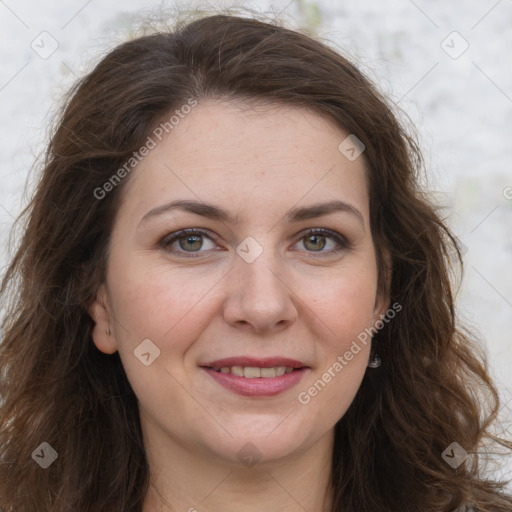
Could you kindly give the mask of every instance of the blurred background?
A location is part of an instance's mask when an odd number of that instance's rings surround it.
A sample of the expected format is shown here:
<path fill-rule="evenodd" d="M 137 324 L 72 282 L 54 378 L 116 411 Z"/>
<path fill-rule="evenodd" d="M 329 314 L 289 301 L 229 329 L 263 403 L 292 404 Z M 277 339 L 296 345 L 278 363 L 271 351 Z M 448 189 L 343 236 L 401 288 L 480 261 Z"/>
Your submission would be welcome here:
<path fill-rule="evenodd" d="M 235 6 L 273 18 L 278 17 L 293 28 L 303 27 L 352 59 L 410 119 L 419 135 L 428 171 L 425 183 L 436 203 L 444 206 L 447 220 L 460 240 L 464 252 L 465 274 L 458 296 L 459 313 L 483 339 L 489 355 L 490 371 L 498 383 L 503 402 L 504 427 L 508 438 L 512 438 L 512 175 L 512 0 L 478 0 L 445 2 L 441 0 L 364 0 L 359 2 L 290 0 L 204 3 L 127 0 L 78 0 L 37 2 L 25 0 L 0 0 L 1 67 L 0 72 L 0 152 L 3 156 L 0 163 L 0 268 L 4 268 L 9 258 L 8 236 L 14 220 L 26 203 L 37 175 L 36 162 L 45 146 L 52 116 L 63 102 L 62 96 L 78 77 L 82 76 L 109 50 L 134 33 L 143 19 L 159 20 L 178 10 L 237 11 Z M 512 477 L 512 463 L 494 469 L 497 477 Z"/>

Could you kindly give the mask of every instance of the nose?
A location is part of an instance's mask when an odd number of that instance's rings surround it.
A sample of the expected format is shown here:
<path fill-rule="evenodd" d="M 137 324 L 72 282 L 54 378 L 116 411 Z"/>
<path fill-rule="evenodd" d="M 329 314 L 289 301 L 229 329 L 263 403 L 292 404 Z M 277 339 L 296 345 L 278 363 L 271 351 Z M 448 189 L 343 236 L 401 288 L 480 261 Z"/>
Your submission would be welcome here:
<path fill-rule="evenodd" d="M 255 333 L 277 332 L 291 325 L 298 317 L 298 313 L 293 292 L 287 282 L 283 271 L 272 258 L 266 257 L 265 252 L 250 264 L 238 256 L 234 264 L 235 268 L 227 274 L 227 293 L 223 310 L 224 318 L 227 323 L 238 328 L 243 328 Z"/>

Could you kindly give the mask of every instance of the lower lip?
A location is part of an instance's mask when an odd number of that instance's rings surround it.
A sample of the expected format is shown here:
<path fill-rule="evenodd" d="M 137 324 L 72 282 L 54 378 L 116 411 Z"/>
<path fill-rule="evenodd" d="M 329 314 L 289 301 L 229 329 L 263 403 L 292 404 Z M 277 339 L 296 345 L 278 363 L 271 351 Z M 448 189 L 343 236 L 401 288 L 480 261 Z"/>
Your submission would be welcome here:
<path fill-rule="evenodd" d="M 210 368 L 202 368 L 222 386 L 240 395 L 255 397 L 266 397 L 278 395 L 296 386 L 309 368 L 305 367 L 297 369 L 290 373 L 270 378 L 249 378 L 237 376 L 233 374 L 218 372 Z"/>

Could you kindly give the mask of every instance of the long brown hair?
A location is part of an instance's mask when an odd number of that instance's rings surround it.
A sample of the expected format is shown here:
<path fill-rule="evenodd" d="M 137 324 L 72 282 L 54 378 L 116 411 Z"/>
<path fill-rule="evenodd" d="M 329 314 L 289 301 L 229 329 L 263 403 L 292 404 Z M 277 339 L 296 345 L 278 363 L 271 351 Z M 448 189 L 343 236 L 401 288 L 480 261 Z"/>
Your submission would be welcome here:
<path fill-rule="evenodd" d="M 380 287 L 385 284 L 384 248 L 392 255 L 390 300 L 402 304 L 402 312 L 374 336 L 373 345 L 383 361 L 380 368 L 368 371 L 352 404 L 336 425 L 333 458 L 334 511 L 453 511 L 465 503 L 480 511 L 512 511 L 512 498 L 506 495 L 502 483 L 487 480 L 480 472 L 477 452 L 491 443 L 510 448 L 510 443 L 492 436 L 489 429 L 499 410 L 498 392 L 488 376 L 485 360 L 468 331 L 459 325 L 454 307 L 453 287 L 463 265 L 456 241 L 417 183 L 423 166 L 418 147 L 374 85 L 344 57 L 317 40 L 277 24 L 223 14 L 198 19 L 170 30 L 138 38 L 119 45 L 71 90 L 48 147 L 42 174 L 33 198 L 23 213 L 26 225 L 16 253 L 4 277 L 0 291 L 5 302 L 4 334 L 0 349 L 0 511 L 140 512 L 149 483 L 149 469 L 143 446 L 137 403 L 118 355 L 104 355 L 93 345 L 87 307 L 104 277 L 110 233 L 127 176 L 100 199 L 96 193 L 143 144 L 162 118 L 193 99 L 225 98 L 255 100 L 306 108 L 330 119 L 363 142 L 369 185 L 371 225 L 378 260 Z M 455 441 L 470 454 L 467 460 L 454 469 L 441 455 Z M 34 453 L 45 441 L 59 456 L 46 471 L 34 462 Z"/>

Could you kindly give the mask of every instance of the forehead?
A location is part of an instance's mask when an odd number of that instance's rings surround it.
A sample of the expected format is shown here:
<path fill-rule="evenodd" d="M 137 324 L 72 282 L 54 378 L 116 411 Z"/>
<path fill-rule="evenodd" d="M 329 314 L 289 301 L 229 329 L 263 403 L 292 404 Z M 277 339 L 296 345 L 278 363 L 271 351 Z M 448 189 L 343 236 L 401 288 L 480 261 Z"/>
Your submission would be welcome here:
<path fill-rule="evenodd" d="M 189 199 L 209 201 L 226 206 L 243 217 L 243 211 L 255 207 L 261 212 L 290 207 L 299 202 L 310 203 L 335 199 L 349 200 L 365 213 L 368 207 L 368 197 L 363 157 L 351 161 L 340 152 L 339 145 L 349 134 L 324 117 L 305 109 L 281 105 L 251 106 L 230 101 L 211 101 L 200 103 L 184 116 L 161 141 L 155 139 L 156 145 L 134 170 L 123 202 L 129 203 L 131 212 L 152 208 L 159 203 L 174 199 Z"/>

